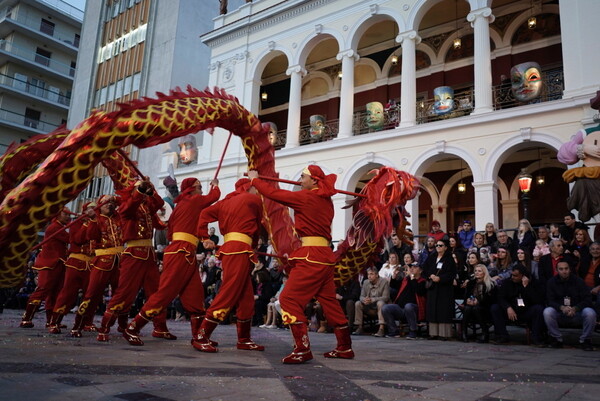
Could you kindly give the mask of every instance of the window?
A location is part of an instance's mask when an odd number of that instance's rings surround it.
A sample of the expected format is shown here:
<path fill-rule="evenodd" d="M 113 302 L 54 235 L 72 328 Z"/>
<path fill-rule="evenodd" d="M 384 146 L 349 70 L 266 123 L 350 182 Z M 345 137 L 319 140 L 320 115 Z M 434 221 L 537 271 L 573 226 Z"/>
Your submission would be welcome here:
<path fill-rule="evenodd" d="M 76 61 L 71 61 L 69 73 L 70 76 L 74 77 L 75 73 L 76 65 Z"/>
<path fill-rule="evenodd" d="M 43 97 L 44 95 L 45 90 L 46 86 L 46 82 L 35 78 L 31 78 L 28 83 L 27 92 L 40 97 Z"/>
<path fill-rule="evenodd" d="M 74 39 L 74 46 L 78 48 L 80 43 L 80 36 L 79 34 L 75 34 Z"/>
<path fill-rule="evenodd" d="M 50 65 L 51 53 L 52 52 L 50 52 L 38 47 L 36 50 L 35 61 L 36 62 L 43 65 L 48 67 Z"/>
<path fill-rule="evenodd" d="M 50 36 L 53 36 L 55 27 L 55 24 L 50 21 L 47 20 L 42 18 L 40 26 L 40 31 Z"/>
<path fill-rule="evenodd" d="M 27 108 L 26 108 L 25 112 L 24 125 L 32 128 L 37 129 L 38 125 L 40 122 L 41 112 L 33 109 Z"/>

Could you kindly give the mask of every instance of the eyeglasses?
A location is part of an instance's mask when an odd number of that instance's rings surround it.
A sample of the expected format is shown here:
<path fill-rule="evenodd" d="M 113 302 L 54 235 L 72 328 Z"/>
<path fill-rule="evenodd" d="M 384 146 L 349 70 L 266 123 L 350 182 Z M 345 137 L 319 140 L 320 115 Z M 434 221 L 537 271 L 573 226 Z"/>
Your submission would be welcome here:
<path fill-rule="evenodd" d="M 440 247 L 440 248 L 445 246 L 445 244 L 436 244 L 435 247 Z"/>

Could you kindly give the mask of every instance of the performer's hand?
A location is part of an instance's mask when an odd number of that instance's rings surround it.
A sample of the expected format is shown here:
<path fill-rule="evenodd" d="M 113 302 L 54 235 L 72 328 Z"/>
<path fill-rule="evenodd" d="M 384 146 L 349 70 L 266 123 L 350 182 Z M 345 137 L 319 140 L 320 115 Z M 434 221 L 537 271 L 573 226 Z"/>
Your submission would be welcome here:
<path fill-rule="evenodd" d="M 250 170 L 247 175 L 250 180 L 255 179 L 253 178 L 258 178 L 259 176 L 258 172 L 255 170 Z"/>
<path fill-rule="evenodd" d="M 203 247 L 206 249 L 214 249 L 215 247 L 215 243 L 213 241 L 209 239 L 210 240 L 204 240 L 203 243 Z"/>
<path fill-rule="evenodd" d="M 215 179 L 213 179 L 210 183 L 211 186 L 216 187 L 219 185 L 219 181 L 216 177 Z"/>

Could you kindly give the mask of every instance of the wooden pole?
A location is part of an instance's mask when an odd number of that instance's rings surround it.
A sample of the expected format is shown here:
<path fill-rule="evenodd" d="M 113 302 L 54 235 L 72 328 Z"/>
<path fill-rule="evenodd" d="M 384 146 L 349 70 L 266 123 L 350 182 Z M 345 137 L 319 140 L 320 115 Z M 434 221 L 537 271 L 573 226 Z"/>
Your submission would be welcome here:
<path fill-rule="evenodd" d="M 274 177 L 263 176 L 259 176 L 260 179 L 273 181 L 291 184 L 295 185 L 299 185 L 302 184 L 298 181 L 294 181 L 282 179 Z M 336 189 L 334 190 L 338 193 L 359 197 L 366 198 L 367 198 L 367 196 L 363 194 L 347 191 Z M 247 176 L 247 173 L 244 173 L 245 176 Z"/>
<path fill-rule="evenodd" d="M 231 139 L 233 132 L 230 132 L 224 148 L 218 165 L 217 170 L 216 168 L 214 179 L 217 179 L 219 173 L 224 159 L 225 155 Z"/>

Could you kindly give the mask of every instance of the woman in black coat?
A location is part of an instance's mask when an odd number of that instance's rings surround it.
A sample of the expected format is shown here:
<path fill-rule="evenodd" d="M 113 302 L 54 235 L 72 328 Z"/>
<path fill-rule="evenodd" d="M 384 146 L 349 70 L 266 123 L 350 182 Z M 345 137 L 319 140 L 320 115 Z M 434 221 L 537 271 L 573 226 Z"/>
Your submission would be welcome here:
<path fill-rule="evenodd" d="M 451 337 L 452 327 L 452 323 L 455 316 L 455 307 L 453 283 L 457 273 L 456 264 L 450 250 L 448 241 L 443 240 L 436 241 L 436 252 L 430 255 L 425 264 L 424 275 L 427 279 L 427 292 L 426 317 L 429 324 L 429 331 L 430 339 L 437 339 L 446 340 Z"/>

